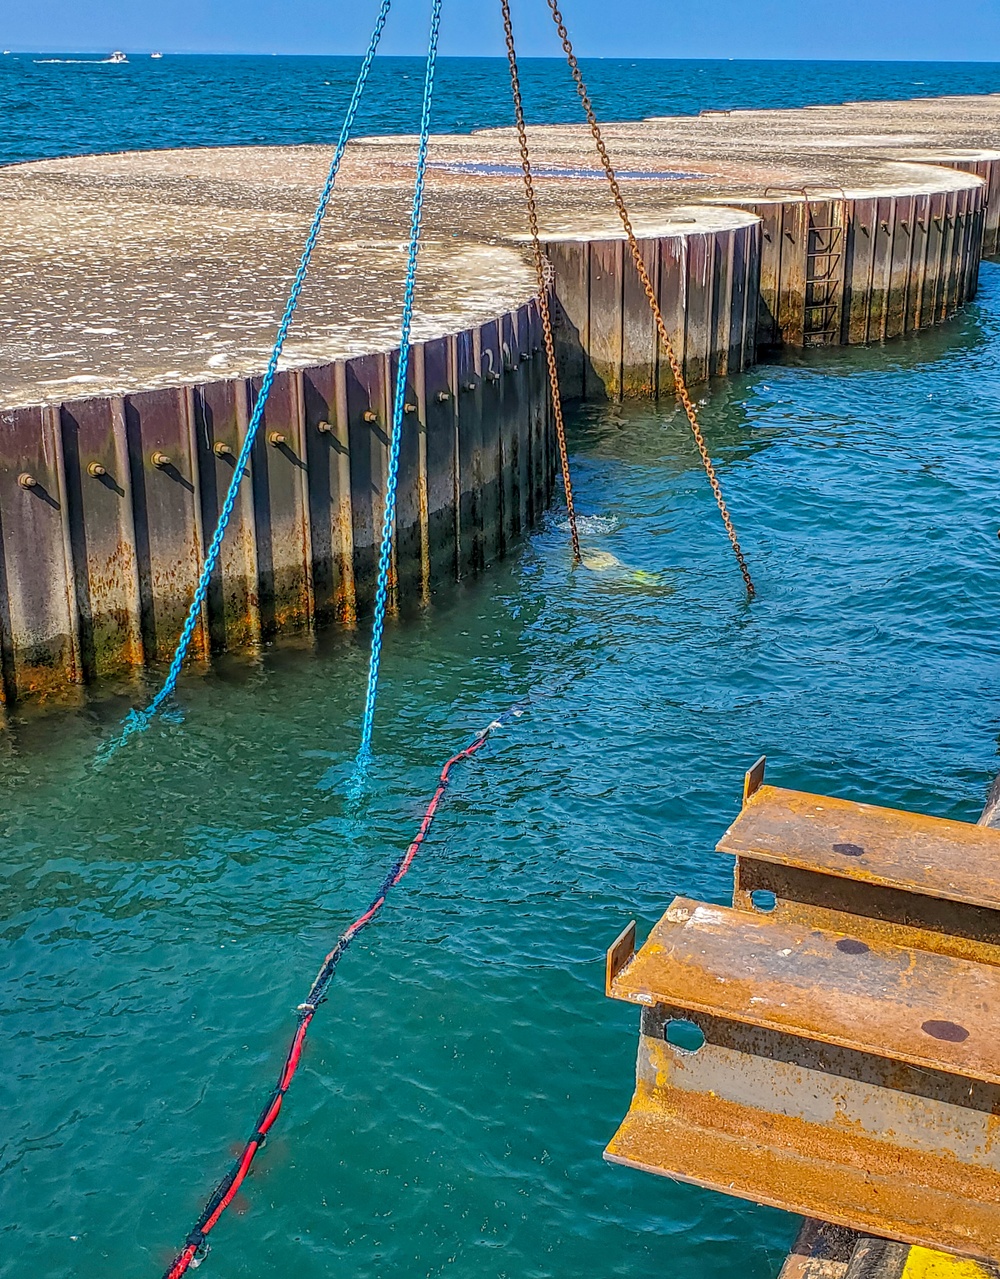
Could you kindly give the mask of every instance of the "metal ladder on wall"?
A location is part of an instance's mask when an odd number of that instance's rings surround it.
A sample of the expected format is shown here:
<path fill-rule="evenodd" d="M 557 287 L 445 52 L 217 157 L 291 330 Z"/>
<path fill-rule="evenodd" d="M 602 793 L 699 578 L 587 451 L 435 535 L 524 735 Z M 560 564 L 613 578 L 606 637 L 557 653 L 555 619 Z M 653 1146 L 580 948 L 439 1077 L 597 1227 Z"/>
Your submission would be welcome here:
<path fill-rule="evenodd" d="M 607 953 L 607 993 L 643 1006 L 636 1089 L 629 1111 L 606 1151 L 607 1159 L 872 1234 L 968 1256 L 1000 1260 L 1000 830 L 763 785 L 763 758 L 746 776 L 743 809 L 717 848 L 737 858 L 732 909 L 677 897 L 637 954 L 632 923 Z"/>
<path fill-rule="evenodd" d="M 804 344 L 814 346 L 835 344 L 840 342 L 840 317 L 842 312 L 843 274 L 840 268 L 843 255 L 843 226 L 817 224 L 814 220 L 814 212 L 810 206 L 807 230 Z"/>

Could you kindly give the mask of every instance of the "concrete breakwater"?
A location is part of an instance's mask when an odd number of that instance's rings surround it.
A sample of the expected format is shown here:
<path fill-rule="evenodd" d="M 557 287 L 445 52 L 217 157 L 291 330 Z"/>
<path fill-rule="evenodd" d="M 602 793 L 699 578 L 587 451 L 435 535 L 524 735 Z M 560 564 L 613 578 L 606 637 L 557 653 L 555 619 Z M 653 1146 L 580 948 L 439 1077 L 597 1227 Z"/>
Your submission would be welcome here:
<path fill-rule="evenodd" d="M 80 684 L 167 657 L 176 640 L 253 402 L 277 314 L 326 157 L 318 148 L 239 148 L 50 161 L 0 170 L 5 276 L 0 312 L 8 338 L 0 403 L 0 698 L 59 698 Z M 676 118 L 610 126 L 607 132 L 664 312 L 691 383 L 747 368 L 761 348 L 881 341 L 943 320 L 974 294 L 980 256 L 998 249 L 1000 154 L 987 148 L 1000 116 L 1000 97 Z M 372 138 L 351 147 L 324 237 L 199 630 L 194 654 L 247 649 L 327 620 L 350 625 L 369 608 L 379 528 L 413 141 Z M 525 244 L 515 141 L 507 130 L 434 140 L 411 387 L 407 393 L 396 563 L 396 607 L 424 604 L 442 583 L 483 569 L 532 525 L 553 493 L 554 465 L 538 320 Z M 594 176 L 582 130 L 555 126 L 532 131 L 566 397 L 670 394 L 671 380 L 603 185 Z"/>

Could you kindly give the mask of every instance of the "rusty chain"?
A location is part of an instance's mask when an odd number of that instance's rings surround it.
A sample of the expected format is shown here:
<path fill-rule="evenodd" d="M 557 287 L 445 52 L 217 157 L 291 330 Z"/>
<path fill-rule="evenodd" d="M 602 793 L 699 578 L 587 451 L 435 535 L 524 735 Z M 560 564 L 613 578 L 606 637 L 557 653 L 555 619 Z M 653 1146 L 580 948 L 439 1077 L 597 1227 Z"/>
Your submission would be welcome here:
<path fill-rule="evenodd" d="M 667 331 L 660 307 L 637 241 L 614 168 L 612 164 L 557 0 L 547 0 L 600 157 L 629 246 L 632 258 L 653 314 L 657 329 L 673 375 L 675 392 L 685 411 L 699 455 L 718 507 L 750 598 L 755 595 L 755 588 L 704 439 L 695 407 L 690 397 L 681 365 Z"/>
<path fill-rule="evenodd" d="M 541 320 L 556 434 L 567 507 L 574 561 L 581 564 L 581 554 L 575 510 L 553 337 L 549 299 L 550 283 L 542 250 L 518 68 L 509 4 L 509 0 L 500 0 L 503 18 L 523 176 L 537 281 L 539 311 Z"/>

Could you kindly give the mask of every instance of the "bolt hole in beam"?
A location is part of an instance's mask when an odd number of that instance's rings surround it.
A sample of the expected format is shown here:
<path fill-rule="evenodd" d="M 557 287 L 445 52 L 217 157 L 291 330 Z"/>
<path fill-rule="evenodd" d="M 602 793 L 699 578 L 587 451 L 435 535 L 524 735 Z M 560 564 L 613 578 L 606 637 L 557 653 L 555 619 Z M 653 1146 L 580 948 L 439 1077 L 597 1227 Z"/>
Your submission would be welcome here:
<path fill-rule="evenodd" d="M 705 1036 L 699 1027 L 693 1022 L 687 1019 L 675 1018 L 668 1021 L 664 1027 L 664 1039 L 671 1046 L 683 1052 L 694 1054 L 702 1048 L 705 1042 Z"/>
<path fill-rule="evenodd" d="M 752 904 L 755 910 L 764 913 L 772 912 L 776 906 L 776 897 L 773 891 L 759 889 L 752 891 L 751 896 Z"/>

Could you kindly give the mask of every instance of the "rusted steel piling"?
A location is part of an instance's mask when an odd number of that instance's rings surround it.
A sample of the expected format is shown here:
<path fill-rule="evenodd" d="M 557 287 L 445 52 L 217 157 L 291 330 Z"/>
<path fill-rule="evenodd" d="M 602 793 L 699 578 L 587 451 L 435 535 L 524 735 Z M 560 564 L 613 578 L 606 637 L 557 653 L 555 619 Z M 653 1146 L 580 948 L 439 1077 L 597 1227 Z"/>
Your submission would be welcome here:
<path fill-rule="evenodd" d="M 0 535 L 3 545 L 2 686 L 4 700 L 52 697 L 70 684 L 87 682 L 168 656 L 176 642 L 244 435 L 258 383 L 246 379 L 0 412 Z M 193 648 L 199 658 L 214 650 L 251 651 L 276 634 L 303 632 L 319 621 L 352 624 L 371 604 L 382 515 L 389 401 L 395 356 L 372 355 L 279 374 Z M 407 405 L 400 479 L 394 604 L 427 601 L 435 584 L 488 565 L 533 523 L 551 499 L 554 475 L 536 305 L 528 303 L 497 321 L 416 347 Z"/>
<path fill-rule="evenodd" d="M 750 206 L 762 222 L 761 311 L 758 332 L 758 347 L 862 344 L 890 339 L 943 321 L 974 295 L 983 247 L 986 204 L 986 186 L 978 184 L 945 192 L 863 198 L 805 196 L 776 203 L 756 202 Z"/>
<path fill-rule="evenodd" d="M 642 237 L 645 264 L 658 295 L 675 350 L 692 385 L 746 369 L 756 360 L 760 262 L 760 222 L 754 215 L 720 209 L 707 216 L 703 209 L 689 232 L 682 221 L 665 234 Z M 623 238 L 551 242 L 546 247 L 553 269 L 560 352 L 562 394 L 568 398 L 656 397 L 672 393 L 673 381 L 667 358 L 659 343 L 651 312 Z"/>
<path fill-rule="evenodd" d="M 7 273 L 0 313 L 9 337 L 0 392 L 0 702 L 61 699 L 81 684 L 131 671 L 172 652 L 245 432 L 275 322 L 327 157 L 320 148 L 232 148 L 52 160 L 0 170 L 0 195 L 9 211 L 0 238 Z M 677 353 L 691 384 L 747 369 L 761 349 L 877 342 L 941 322 L 974 295 L 979 262 L 1000 238 L 1000 152 L 988 148 L 1000 122 L 1000 96 L 674 118 L 608 126 L 606 136 Z M 196 660 L 223 650 L 251 653 L 277 635 L 307 633 L 317 624 L 353 625 L 371 606 L 384 481 L 413 141 L 385 137 L 350 147 L 314 265 L 191 651 Z M 433 138 L 415 344 L 406 399 L 392 607 L 424 605 L 443 584 L 486 568 L 536 522 L 554 492 L 554 457 L 513 130 Z M 670 396 L 673 382 L 604 184 L 594 178 L 587 130 L 562 125 L 530 131 L 549 264 L 565 397 Z"/>

